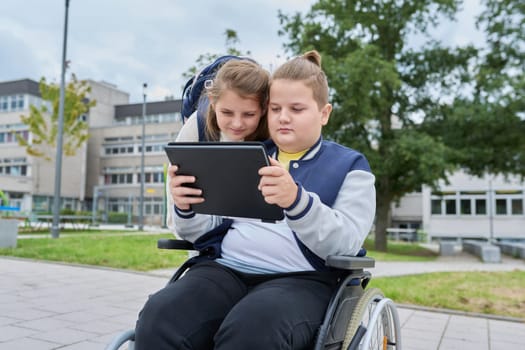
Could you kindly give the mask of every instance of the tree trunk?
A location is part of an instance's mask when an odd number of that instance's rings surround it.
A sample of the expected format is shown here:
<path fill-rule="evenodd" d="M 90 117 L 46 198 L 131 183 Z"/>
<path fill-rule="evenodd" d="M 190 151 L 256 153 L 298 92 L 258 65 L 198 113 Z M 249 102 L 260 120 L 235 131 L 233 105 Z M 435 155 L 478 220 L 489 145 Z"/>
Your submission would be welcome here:
<path fill-rule="evenodd" d="M 387 196 L 383 195 L 378 195 L 377 198 L 376 214 L 375 237 L 375 249 L 382 252 L 387 252 L 387 234 L 386 230 L 390 225 L 390 205 L 391 201 Z"/>

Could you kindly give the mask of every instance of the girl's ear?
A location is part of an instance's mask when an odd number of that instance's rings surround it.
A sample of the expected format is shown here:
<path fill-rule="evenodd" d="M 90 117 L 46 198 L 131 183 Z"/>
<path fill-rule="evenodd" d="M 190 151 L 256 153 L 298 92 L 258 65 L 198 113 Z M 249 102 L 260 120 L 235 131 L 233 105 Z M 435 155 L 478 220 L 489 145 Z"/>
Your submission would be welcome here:
<path fill-rule="evenodd" d="M 328 103 L 322 108 L 321 113 L 321 125 L 323 125 L 323 126 L 327 124 L 332 110 L 332 105 Z"/>
<path fill-rule="evenodd" d="M 212 98 L 210 94 L 207 94 L 208 102 L 210 107 L 214 109 L 215 107 L 215 102 L 213 98 Z"/>

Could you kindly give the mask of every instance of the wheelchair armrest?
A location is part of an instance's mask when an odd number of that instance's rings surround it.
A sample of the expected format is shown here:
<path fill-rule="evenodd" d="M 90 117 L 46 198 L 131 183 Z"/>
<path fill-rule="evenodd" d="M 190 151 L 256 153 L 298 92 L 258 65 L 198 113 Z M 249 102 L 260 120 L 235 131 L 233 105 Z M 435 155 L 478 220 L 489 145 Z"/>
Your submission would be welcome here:
<path fill-rule="evenodd" d="M 159 239 L 157 242 L 157 248 L 162 249 L 188 250 L 195 250 L 193 243 L 190 242 L 185 240 L 175 239 Z"/>
<path fill-rule="evenodd" d="M 327 257 L 326 262 L 327 266 L 341 269 L 350 270 L 369 268 L 373 268 L 375 265 L 375 259 L 368 257 L 345 256 L 341 255 L 332 255 Z"/>

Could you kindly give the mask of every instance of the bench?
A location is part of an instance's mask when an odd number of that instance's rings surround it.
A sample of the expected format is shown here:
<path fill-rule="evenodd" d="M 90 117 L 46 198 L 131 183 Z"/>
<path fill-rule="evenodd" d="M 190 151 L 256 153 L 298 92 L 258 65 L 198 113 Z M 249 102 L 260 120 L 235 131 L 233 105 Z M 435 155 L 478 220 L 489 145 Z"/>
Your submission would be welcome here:
<path fill-rule="evenodd" d="M 462 245 L 463 251 L 470 253 L 479 257 L 483 262 L 492 263 L 497 263 L 501 262 L 501 254 L 500 249 L 498 246 L 482 241 L 465 240 Z"/>
<path fill-rule="evenodd" d="M 16 248 L 17 244 L 18 228 L 19 221 L 15 219 L 5 218 L 0 218 L 0 248 Z"/>
<path fill-rule="evenodd" d="M 515 258 L 518 258 L 525 259 L 525 243 L 511 242 L 497 242 L 499 243 L 495 243 L 500 249 L 503 254 L 509 255 Z"/>
<path fill-rule="evenodd" d="M 439 254 L 442 256 L 452 256 L 456 255 L 456 249 L 455 251 L 456 242 L 454 241 L 440 240 L 439 245 Z"/>

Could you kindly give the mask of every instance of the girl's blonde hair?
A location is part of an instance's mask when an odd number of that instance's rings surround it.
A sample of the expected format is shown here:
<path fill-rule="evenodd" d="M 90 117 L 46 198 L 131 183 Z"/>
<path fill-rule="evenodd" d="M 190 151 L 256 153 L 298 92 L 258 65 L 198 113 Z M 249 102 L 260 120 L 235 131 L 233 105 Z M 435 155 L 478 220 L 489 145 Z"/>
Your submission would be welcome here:
<path fill-rule="evenodd" d="M 262 115 L 257 129 L 244 140 L 247 141 L 263 141 L 269 138 L 267 122 L 267 110 L 270 74 L 258 64 L 253 61 L 246 59 L 231 59 L 220 67 L 211 85 L 206 90 L 210 102 L 207 113 L 205 131 L 207 139 L 211 141 L 220 141 L 220 130 L 218 126 L 216 113 L 212 105 L 212 101 L 217 101 L 225 90 L 229 90 L 233 91 L 243 98 L 252 99 L 258 102 L 262 112 Z"/>
<path fill-rule="evenodd" d="M 319 109 L 325 106 L 329 100 L 329 91 L 327 78 L 321 67 L 321 55 L 315 50 L 307 52 L 288 61 L 281 65 L 273 74 L 271 79 L 272 81 L 280 79 L 299 81 L 303 81 L 307 87 L 311 88 L 313 92 L 313 96 L 318 105 Z"/>

